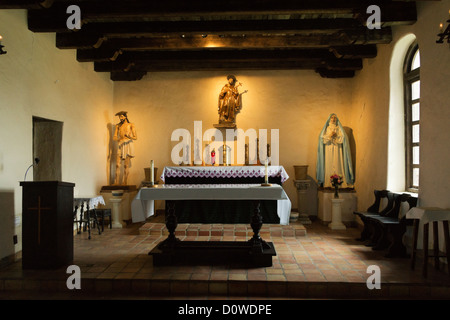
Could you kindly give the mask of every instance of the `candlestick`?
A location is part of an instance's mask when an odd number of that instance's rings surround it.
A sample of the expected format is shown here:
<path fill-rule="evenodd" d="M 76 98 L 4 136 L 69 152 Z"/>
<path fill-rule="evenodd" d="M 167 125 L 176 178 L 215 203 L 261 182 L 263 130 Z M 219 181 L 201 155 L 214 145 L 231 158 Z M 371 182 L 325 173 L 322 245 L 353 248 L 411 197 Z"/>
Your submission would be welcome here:
<path fill-rule="evenodd" d="M 271 186 L 271 184 L 269 184 L 268 179 L 268 160 L 266 157 L 265 164 L 265 182 L 260 185 L 266 187 Z"/>
<path fill-rule="evenodd" d="M 265 162 L 265 184 L 268 184 L 268 159 L 266 159 Z"/>
<path fill-rule="evenodd" d="M 151 169 L 150 167 L 151 175 L 151 184 L 154 185 L 154 162 L 155 161 L 151 160 Z"/>

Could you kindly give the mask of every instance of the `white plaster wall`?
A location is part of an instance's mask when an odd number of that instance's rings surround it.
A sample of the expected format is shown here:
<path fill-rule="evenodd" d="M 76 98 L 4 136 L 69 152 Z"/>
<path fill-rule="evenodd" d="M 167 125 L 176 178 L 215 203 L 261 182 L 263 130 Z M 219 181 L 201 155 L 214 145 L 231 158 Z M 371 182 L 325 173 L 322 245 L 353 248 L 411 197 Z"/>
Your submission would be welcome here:
<path fill-rule="evenodd" d="M 247 89 L 249 93 L 243 94 L 243 107 L 241 113 L 237 115 L 237 128 L 248 129 L 279 129 L 280 151 L 280 162 L 285 168 L 290 178 L 285 184 L 285 189 L 292 202 L 293 209 L 297 207 L 297 196 L 293 181 L 295 177 L 293 165 L 309 165 L 308 174 L 315 178 L 318 136 L 330 113 L 336 112 L 344 126 L 348 125 L 351 118 L 351 79 L 324 79 L 312 71 L 231 71 L 229 72 L 184 72 L 150 73 L 139 82 L 116 82 L 114 89 L 114 113 L 123 110 L 128 111 L 129 120 L 136 124 L 138 139 L 135 144 L 136 156 L 130 171 L 130 183 L 138 185 L 144 178 L 144 167 L 149 167 L 151 158 L 155 161 L 155 166 L 159 168 L 159 176 L 164 166 L 174 165 L 171 161 L 171 150 L 176 143 L 171 142 L 171 135 L 174 130 L 180 128 L 188 129 L 194 136 L 194 121 L 199 120 L 203 122 L 203 132 L 218 122 L 217 104 L 219 92 L 225 83 L 227 74 L 234 73 L 239 81 L 245 83 L 240 90 Z"/>
<path fill-rule="evenodd" d="M 450 133 L 446 128 L 447 123 L 450 118 L 450 93 L 448 89 L 450 70 L 450 47 L 446 44 L 436 44 L 439 23 L 448 19 L 450 4 L 450 0 L 428 3 L 418 3 L 418 21 L 412 26 L 393 27 L 393 42 L 388 45 L 379 45 L 377 59 L 364 60 L 364 68 L 354 79 L 352 95 L 353 110 L 351 124 L 354 130 L 357 151 L 356 158 L 356 169 L 358 176 L 355 186 L 358 191 L 358 210 L 365 210 L 373 201 L 373 189 L 386 189 L 388 170 L 388 148 L 390 88 L 389 70 L 393 51 L 398 40 L 412 33 L 417 36 L 421 57 L 421 128 L 420 137 L 421 141 L 420 160 L 421 164 L 420 179 L 419 201 L 421 206 L 431 206 L 450 207 L 450 171 L 448 165 L 450 161 L 450 149 L 448 145 Z"/>
<path fill-rule="evenodd" d="M 358 191 L 358 210 L 364 210 L 373 203 L 373 189 L 397 188 L 399 183 L 388 182 L 389 115 L 390 95 L 397 94 L 402 96 L 403 92 L 390 92 L 389 73 L 390 64 L 395 45 L 400 40 L 402 41 L 412 33 L 417 37 L 421 58 L 421 67 L 420 152 L 420 171 L 419 206 L 450 208 L 450 149 L 449 145 L 450 133 L 447 129 L 450 116 L 450 93 L 449 89 L 450 67 L 450 45 L 436 43 L 439 24 L 449 18 L 450 0 L 436 2 L 418 2 L 418 21 L 413 25 L 393 28 L 393 40 L 391 44 L 378 46 L 378 55 L 376 59 L 364 62 L 364 68 L 354 80 L 352 103 L 354 112 L 351 123 L 354 127 L 357 151 L 356 162 L 358 177 L 355 187 Z M 444 240 L 441 225 L 439 241 L 442 251 Z M 422 248 L 422 227 L 419 233 L 418 247 Z M 406 245 L 410 246 L 411 241 L 409 232 L 404 239 Z M 430 233 L 430 248 L 432 237 Z"/>
<path fill-rule="evenodd" d="M 450 92 L 449 88 L 450 70 L 450 46 L 446 44 L 435 44 L 439 23 L 449 19 L 450 0 L 440 2 L 426 3 L 419 3 L 418 7 L 420 18 L 414 29 L 418 39 L 421 56 L 421 121 L 420 136 L 421 142 L 420 159 L 421 165 L 419 199 L 421 206 L 436 206 L 450 209 L 450 149 L 449 145 L 450 137 L 450 132 L 447 128 L 450 117 Z"/>
<path fill-rule="evenodd" d="M 106 183 L 106 163 L 108 139 L 107 123 L 113 118 L 111 106 L 113 85 L 108 74 L 94 73 L 92 64 L 81 64 L 76 61 L 75 50 L 63 51 L 55 48 L 55 34 L 36 34 L 27 30 L 26 10 L 0 10 L 0 29 L 7 54 L 0 57 L 0 190 L 13 191 L 15 216 L 20 219 L 22 208 L 22 190 L 18 183 L 24 179 L 25 170 L 32 162 L 32 117 L 37 116 L 63 122 L 62 171 L 62 180 L 75 183 L 75 194 L 83 195 L 98 194 L 101 186 Z M 21 228 L 19 224 L 14 232 L 21 238 Z M 0 258 L 13 253 L 0 251 Z M 21 243 L 15 246 L 16 253 L 21 249 Z M 27 180 L 33 175 L 30 171 Z M 4 226 L 0 223 L 0 232 Z"/>
<path fill-rule="evenodd" d="M 356 152 L 355 169 L 357 177 L 355 187 L 358 193 L 358 210 L 365 210 L 374 202 L 373 189 L 386 189 L 387 185 L 388 157 L 389 139 L 388 141 L 389 129 L 390 81 L 390 63 L 393 47 L 395 42 L 388 45 L 377 45 L 378 53 L 376 59 L 364 60 L 363 70 L 359 72 L 353 80 L 352 101 L 353 108 L 352 117 L 350 123 L 353 127 L 356 147 Z"/>

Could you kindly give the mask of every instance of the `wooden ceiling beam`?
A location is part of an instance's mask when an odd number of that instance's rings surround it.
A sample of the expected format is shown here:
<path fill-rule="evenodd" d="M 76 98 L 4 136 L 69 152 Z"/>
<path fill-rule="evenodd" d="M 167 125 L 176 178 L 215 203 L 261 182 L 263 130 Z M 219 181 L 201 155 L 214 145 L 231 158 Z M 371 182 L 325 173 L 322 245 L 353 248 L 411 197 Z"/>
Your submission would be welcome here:
<path fill-rule="evenodd" d="M 285 48 L 314 48 L 333 47 L 353 45 L 386 44 L 392 42 L 392 34 L 390 28 L 385 28 L 378 30 L 371 30 L 364 28 L 358 30 L 340 31 L 330 34 L 310 34 L 288 35 L 252 36 L 234 36 L 232 37 L 208 36 L 204 38 L 200 36 L 192 37 L 153 37 L 115 38 L 109 39 L 96 36 L 85 37 L 76 33 L 71 34 L 59 33 L 56 36 L 56 46 L 61 49 L 73 49 L 88 48 L 96 46 L 106 45 L 124 50 L 194 50 L 210 48 L 244 49 Z"/>
<path fill-rule="evenodd" d="M 294 0 L 260 1 L 187 1 L 183 0 L 175 1 L 127 1 L 124 5 L 124 1 L 86 1 L 56 2 L 47 10 L 31 10 L 30 14 L 38 20 L 47 21 L 44 25 L 53 25 L 57 28 L 61 28 L 60 23 L 55 26 L 54 21 L 60 21 L 63 17 L 67 17 L 66 10 L 69 4 L 77 4 L 81 10 L 83 23 L 108 22 L 112 23 L 146 21 L 152 20 L 159 21 L 190 21 L 228 20 L 231 26 L 238 24 L 238 20 L 245 20 L 250 17 L 263 18 L 268 21 L 277 17 L 290 18 L 300 15 L 333 15 L 333 18 L 359 18 L 363 24 L 370 15 L 366 13 L 368 5 L 378 5 L 381 10 L 382 23 L 391 24 L 408 24 L 417 20 L 416 5 L 415 1 L 401 1 L 375 0 L 371 1 L 357 0 L 306 0 L 300 1 Z M 18 0 L 33 3 L 41 3 L 52 2 L 52 0 L 41 1 L 35 0 Z M 37 29 L 41 26 L 33 20 L 32 27 Z M 13 0 L 2 0 L 14 4 Z"/>
<path fill-rule="evenodd" d="M 56 46 L 61 49 L 77 49 L 77 60 L 81 62 L 94 62 L 94 69 L 99 72 L 110 72 L 113 81 L 129 81 L 141 79 L 147 72 L 168 71 L 221 70 L 276 70 L 313 69 L 323 77 L 332 78 L 353 77 L 356 71 L 362 69 L 362 59 L 377 57 L 377 44 L 389 44 L 392 40 L 391 26 L 402 24 L 413 24 L 417 19 L 416 1 L 402 0 L 247 0 L 181 0 L 159 1 L 136 0 L 0 0 L 0 8 L 28 9 L 28 28 L 34 32 L 56 32 Z M 69 15 L 65 12 L 69 5 L 78 5 L 81 10 L 81 30 L 68 30 L 66 24 Z M 378 5 L 381 10 L 381 29 L 370 30 L 366 25 L 367 19 L 371 14 L 366 12 L 368 5 Z"/>
<path fill-rule="evenodd" d="M 53 5 L 54 1 L 55 0 L 0 0 L 0 9 L 34 9 L 49 8 Z"/>
<path fill-rule="evenodd" d="M 101 34 L 107 36 L 154 36 L 169 35 L 169 36 L 209 34 L 217 35 L 238 34 L 259 34 L 274 33 L 293 34 L 302 32 L 319 31 L 329 32 L 335 30 L 342 30 L 351 29 L 363 26 L 358 20 L 351 18 L 320 18 L 316 19 L 280 19 L 266 20 L 262 19 L 254 20 L 240 20 L 232 23 L 228 20 L 194 21 L 157 21 L 99 22 L 84 23 L 78 32 L 86 34 Z M 66 16 L 62 15 L 58 18 L 43 18 L 36 14 L 38 10 L 28 12 L 28 27 L 30 31 L 37 32 L 73 32 L 66 27 Z"/>
<path fill-rule="evenodd" d="M 325 68 L 318 68 L 317 67 L 316 72 L 320 74 L 321 77 L 326 78 L 351 78 L 355 76 L 355 71 L 353 70 L 332 70 Z"/>
<path fill-rule="evenodd" d="M 169 61 L 158 61 L 158 63 L 147 63 L 145 64 L 137 63 L 133 66 L 135 69 L 150 72 L 192 71 L 212 71 L 235 70 L 296 70 L 300 69 L 307 70 L 312 70 L 321 65 L 309 59 L 302 61 L 283 61 L 261 62 L 257 61 L 235 62 L 225 61 L 220 64 L 215 63 L 208 63 L 204 61 L 197 61 L 188 63 Z M 94 65 L 94 70 L 98 72 L 109 72 L 122 71 L 123 65 L 114 65 L 114 63 L 102 62 L 96 62 Z"/>
<path fill-rule="evenodd" d="M 259 60 L 271 60 L 276 59 L 293 60 L 313 58 L 322 59 L 332 59 L 336 57 L 327 48 L 321 49 L 297 49 L 275 50 L 271 49 L 263 50 L 210 50 L 188 51 L 125 51 L 119 53 L 121 57 L 126 57 L 133 60 L 143 61 L 176 60 L 188 61 L 195 60 L 203 61 L 207 60 L 220 62 L 226 60 L 238 61 L 239 60 L 245 61 L 254 59 Z M 97 49 L 83 49 L 77 50 L 77 61 L 82 62 L 107 61 L 114 61 L 117 56 L 117 52 L 112 48 L 101 48 Z"/>
<path fill-rule="evenodd" d="M 129 71 L 128 71 L 111 72 L 110 79 L 113 81 L 137 81 L 142 79 L 147 73 L 148 72 L 142 71 L 131 70 Z"/>
<path fill-rule="evenodd" d="M 332 47 L 328 49 L 332 52 L 337 58 L 375 58 L 377 55 L 377 49 L 376 45 L 353 45 L 351 46 L 344 46 Z"/>
<path fill-rule="evenodd" d="M 229 59 L 218 62 L 216 59 L 198 59 L 184 60 L 166 59 L 144 60 L 137 60 L 126 57 L 122 57 L 113 62 L 94 62 L 94 70 L 98 72 L 115 72 L 133 69 L 145 71 L 207 71 L 236 69 L 245 70 L 280 70 L 309 69 L 324 68 L 330 70 L 362 70 L 362 59 L 325 59 L 318 57 L 303 57 L 295 59 L 283 59 L 282 57 L 243 59 Z"/>
<path fill-rule="evenodd" d="M 65 11 L 68 5 L 73 4 L 78 5 L 86 19 L 92 21 L 101 19 L 104 21 L 108 20 L 127 19 L 138 16 L 142 17 L 159 19 L 163 16 L 167 18 L 192 16 L 209 18 L 218 16 L 275 15 L 310 14 L 352 14 L 356 12 L 363 12 L 370 5 L 378 5 L 382 11 L 402 11 L 415 5 L 415 1 L 363 0 L 299 0 L 248 0 L 244 1 L 238 0 L 217 1 L 203 0 L 192 0 L 150 1 L 146 0 L 134 1 L 126 1 L 125 6 L 123 0 L 86 0 L 76 1 L 56 1 L 52 7 L 53 11 Z M 20 3 L 47 2 L 35 0 L 17 0 Z M 2 1 L 11 3 L 16 0 L 4 0 Z"/>

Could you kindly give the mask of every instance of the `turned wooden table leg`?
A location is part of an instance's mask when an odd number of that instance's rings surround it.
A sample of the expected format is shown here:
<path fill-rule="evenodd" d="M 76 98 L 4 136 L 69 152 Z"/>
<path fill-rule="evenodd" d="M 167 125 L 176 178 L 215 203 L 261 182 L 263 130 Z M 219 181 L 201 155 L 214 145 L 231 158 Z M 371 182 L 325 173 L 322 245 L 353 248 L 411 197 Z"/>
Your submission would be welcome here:
<path fill-rule="evenodd" d="M 450 240 L 449 229 L 449 225 L 448 221 L 443 221 L 444 237 L 445 241 L 446 253 L 447 261 L 448 273 L 450 277 Z"/>
<path fill-rule="evenodd" d="M 439 253 L 439 249 L 438 230 L 438 223 L 437 221 L 433 221 L 433 245 L 434 255 L 435 269 L 438 270 L 440 269 Z"/>
<path fill-rule="evenodd" d="M 413 234 L 413 242 L 411 258 L 411 268 L 413 271 L 415 267 L 415 263 L 417 252 L 417 245 L 418 233 L 420 221 L 419 219 L 415 219 L 414 221 Z"/>
<path fill-rule="evenodd" d="M 427 223 L 425 223 L 423 227 L 423 270 L 423 276 L 426 277 L 427 277 L 427 272 L 428 254 L 428 244 L 429 228 L 429 224 Z"/>
<path fill-rule="evenodd" d="M 179 241 L 181 241 L 175 236 L 175 232 L 177 225 L 177 218 L 175 214 L 175 201 L 166 201 L 167 210 L 166 213 L 166 226 L 169 233 L 168 237 L 164 241 L 160 243 L 158 247 L 161 249 L 169 248 L 173 248 L 175 244 Z"/>
<path fill-rule="evenodd" d="M 253 237 L 249 241 L 252 245 L 252 251 L 255 253 L 262 253 L 265 247 L 266 248 L 270 248 L 270 246 L 261 238 L 259 233 L 263 224 L 263 220 L 261 215 L 260 214 L 260 201 L 256 199 L 253 203 L 254 210 L 253 215 L 251 221 L 251 226 L 254 232 Z"/>

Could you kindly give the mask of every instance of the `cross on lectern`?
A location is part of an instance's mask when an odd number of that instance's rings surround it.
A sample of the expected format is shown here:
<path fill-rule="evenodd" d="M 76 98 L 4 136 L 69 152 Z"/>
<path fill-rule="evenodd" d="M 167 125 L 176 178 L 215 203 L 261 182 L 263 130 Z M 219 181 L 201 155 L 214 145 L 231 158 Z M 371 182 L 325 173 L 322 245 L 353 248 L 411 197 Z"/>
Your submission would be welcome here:
<path fill-rule="evenodd" d="M 38 243 L 40 246 L 40 220 L 41 210 L 51 210 L 51 208 L 47 207 L 41 207 L 41 198 L 42 197 L 38 196 L 38 206 L 33 208 L 28 208 L 28 210 L 37 210 L 38 214 Z"/>

